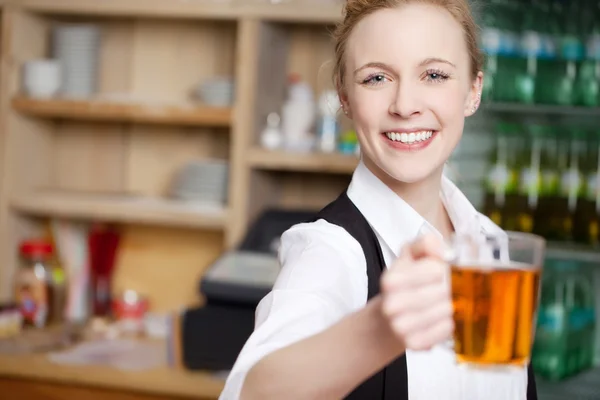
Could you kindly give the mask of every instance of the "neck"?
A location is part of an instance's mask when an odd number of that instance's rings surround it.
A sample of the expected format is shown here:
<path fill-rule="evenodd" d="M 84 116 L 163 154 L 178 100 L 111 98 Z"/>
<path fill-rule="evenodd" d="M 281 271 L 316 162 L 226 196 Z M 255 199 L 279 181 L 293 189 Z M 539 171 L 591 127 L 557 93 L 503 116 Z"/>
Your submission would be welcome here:
<path fill-rule="evenodd" d="M 400 197 L 445 237 L 449 236 L 453 229 L 449 216 L 444 206 L 440 195 L 443 166 L 421 181 L 412 183 L 400 182 L 390 176 L 365 157 L 364 162 L 368 169 L 374 174 L 395 193 Z"/>

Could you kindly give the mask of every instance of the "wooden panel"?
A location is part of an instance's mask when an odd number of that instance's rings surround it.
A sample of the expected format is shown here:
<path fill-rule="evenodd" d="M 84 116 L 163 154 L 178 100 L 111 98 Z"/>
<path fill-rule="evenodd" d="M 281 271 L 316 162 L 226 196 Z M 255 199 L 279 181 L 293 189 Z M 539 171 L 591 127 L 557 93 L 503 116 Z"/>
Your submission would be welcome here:
<path fill-rule="evenodd" d="M 175 175 L 187 162 L 201 158 L 212 158 L 227 159 L 229 150 L 229 135 L 225 132 L 219 131 L 165 128 L 150 126 L 138 126 L 132 127 L 129 139 L 129 150 L 126 169 L 128 192 L 149 195 L 167 195 Z"/>
<path fill-rule="evenodd" d="M 351 177 L 342 175 L 321 175 L 297 173 L 280 174 L 281 194 L 280 205 L 285 208 L 313 209 L 317 211 L 341 194 L 347 187 L 350 181 Z"/>
<path fill-rule="evenodd" d="M 119 253 L 113 285 L 116 293 L 126 289 L 132 289 L 149 296 L 152 310 L 159 312 L 178 310 L 182 307 L 201 303 L 198 290 L 199 277 L 209 265 L 216 260 L 223 250 L 223 236 L 218 233 L 195 231 L 185 231 L 172 229 L 146 228 L 131 226 L 126 229 Z"/>
<path fill-rule="evenodd" d="M 111 102 L 100 99 L 88 101 L 58 100 L 40 100 L 18 97 L 12 101 L 12 106 L 21 113 L 37 117 L 48 118 L 58 118 L 78 121 L 147 123 L 152 124 L 173 125 L 208 126 L 229 126 L 231 122 L 231 109 L 227 107 L 208 107 L 191 104 L 172 105 L 164 103 L 146 104 L 137 104 L 129 102 Z"/>
<path fill-rule="evenodd" d="M 306 81 L 310 84 L 317 97 L 323 90 L 334 89 L 332 76 L 334 63 L 334 47 L 331 35 L 332 27 L 328 26 L 317 29 L 313 26 L 307 25 L 294 25 L 291 31 L 289 57 L 287 68 L 288 73 L 297 73 Z"/>
<path fill-rule="evenodd" d="M 125 188 L 124 170 L 127 154 L 127 148 L 122 128 L 100 124 L 63 123 L 58 127 L 59 133 L 54 136 L 55 149 L 52 155 L 53 159 L 49 167 L 53 173 L 53 178 L 49 186 L 57 189 L 86 191 L 91 192 L 123 192 Z"/>
<path fill-rule="evenodd" d="M 5 9 L 2 14 L 2 46 L 0 76 L 0 123 L 2 127 L 1 147 L 2 151 L 0 170 L 2 174 L 0 193 L 0 258 L 2 266 L 0 268 L 0 300 L 7 301 L 11 296 L 11 288 L 12 278 L 17 265 L 16 247 L 21 238 L 37 228 L 35 224 L 31 224 L 11 212 L 8 201 L 8 194 L 28 189 L 50 179 L 50 170 L 47 168 L 51 153 L 53 124 L 43 121 L 37 121 L 22 117 L 9 109 L 9 99 L 17 93 L 21 80 L 21 65 L 26 61 L 45 56 L 46 49 L 48 26 L 42 18 L 10 9 Z"/>
<path fill-rule="evenodd" d="M 235 23 L 203 23 L 157 20 L 139 20 L 135 22 L 134 39 L 134 50 L 132 64 L 132 94 L 141 99 L 179 102 L 188 100 L 193 89 L 205 79 L 215 76 L 233 76 L 233 67 L 235 32 Z"/>
<path fill-rule="evenodd" d="M 53 146 L 52 136 L 48 134 L 54 130 L 54 125 L 44 121 L 39 121 L 23 117 L 9 110 L 5 110 L 6 114 L 5 136 L 4 140 L 7 151 L 4 158 L 5 166 L 4 174 L 7 180 L 6 185 L 12 190 L 33 186 L 41 182 L 48 182 L 50 178 L 50 172 L 46 163 L 50 158 L 50 152 Z M 25 62 L 45 56 L 48 33 L 48 25 L 44 19 L 26 13 L 6 11 L 5 15 L 4 30 L 5 43 L 2 61 L 4 65 L 3 86 L 6 85 L 4 96 L 10 98 L 20 90 L 22 66 Z M 8 105 L 6 98 L 3 102 L 4 107 Z"/>
<path fill-rule="evenodd" d="M 134 50 L 134 25 L 130 20 L 113 19 L 101 21 L 103 27 L 101 45 L 98 89 L 100 93 L 130 93 L 133 79 L 132 74 L 132 70 Z"/>

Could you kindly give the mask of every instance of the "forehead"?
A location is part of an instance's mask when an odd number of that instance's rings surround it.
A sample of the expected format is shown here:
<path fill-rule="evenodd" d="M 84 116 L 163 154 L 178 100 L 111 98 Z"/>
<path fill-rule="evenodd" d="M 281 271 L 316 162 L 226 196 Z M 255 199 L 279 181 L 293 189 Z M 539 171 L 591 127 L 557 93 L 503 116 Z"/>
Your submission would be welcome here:
<path fill-rule="evenodd" d="M 449 12 L 440 7 L 426 4 L 410 4 L 395 8 L 379 10 L 360 21 L 351 33 L 347 45 L 346 52 L 347 62 L 355 67 L 374 61 L 397 65 L 404 63 L 418 63 L 424 59 L 432 57 L 443 58 L 452 62 L 456 65 L 467 65 L 468 57 L 467 48 L 462 28 Z"/>

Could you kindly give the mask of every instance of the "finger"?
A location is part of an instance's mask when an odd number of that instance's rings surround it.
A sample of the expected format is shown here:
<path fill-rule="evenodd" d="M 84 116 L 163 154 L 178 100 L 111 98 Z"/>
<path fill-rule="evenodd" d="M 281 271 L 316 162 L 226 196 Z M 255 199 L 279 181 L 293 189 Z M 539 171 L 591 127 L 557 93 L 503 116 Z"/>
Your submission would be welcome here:
<path fill-rule="evenodd" d="M 422 236 L 410 245 L 405 249 L 409 252 L 409 256 L 414 260 L 417 260 L 424 257 L 432 257 L 440 259 L 443 259 L 443 243 L 437 235 L 431 234 L 427 234 Z"/>
<path fill-rule="evenodd" d="M 407 290 L 415 287 L 434 283 L 445 280 L 449 270 L 449 264 L 435 260 L 428 259 L 415 262 L 410 262 L 411 265 L 401 266 L 400 265 L 385 272 L 381 278 L 381 287 L 383 291 Z"/>
<path fill-rule="evenodd" d="M 425 310 L 438 303 L 451 302 L 450 287 L 440 282 L 439 284 L 423 286 L 417 290 L 391 293 L 383 295 L 382 307 L 384 314 L 392 318 L 398 314 L 419 312 Z"/>
<path fill-rule="evenodd" d="M 391 324 L 394 331 L 402 337 L 407 337 L 413 334 L 427 331 L 428 330 L 445 320 L 452 320 L 453 310 L 452 303 L 449 301 L 441 301 L 431 307 L 409 313 L 403 314 L 396 318 L 392 318 Z"/>
<path fill-rule="evenodd" d="M 408 349 L 417 350 L 426 350 L 430 349 L 434 346 L 443 342 L 451 338 L 454 330 L 454 323 L 452 319 L 444 319 L 427 330 L 414 335 L 409 336 L 404 339 L 404 343 Z"/>
<path fill-rule="evenodd" d="M 441 257 L 442 253 L 442 242 L 435 234 L 425 234 L 414 241 L 406 244 L 402 249 L 400 253 L 400 258 L 405 259 L 410 259 L 415 260 L 426 256 Z"/>

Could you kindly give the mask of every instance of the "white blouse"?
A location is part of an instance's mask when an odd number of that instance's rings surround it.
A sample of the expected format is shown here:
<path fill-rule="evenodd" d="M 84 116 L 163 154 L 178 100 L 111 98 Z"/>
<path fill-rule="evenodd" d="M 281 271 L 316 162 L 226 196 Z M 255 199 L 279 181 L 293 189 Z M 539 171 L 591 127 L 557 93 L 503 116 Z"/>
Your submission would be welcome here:
<path fill-rule="evenodd" d="M 294 226 L 282 235 L 279 256 L 282 270 L 272 291 L 257 306 L 255 329 L 243 348 L 228 378 L 219 400 L 238 400 L 246 374 L 252 366 L 269 353 L 324 330 L 348 314 L 358 310 L 366 304 L 368 290 L 365 258 L 359 243 L 341 227 L 321 220 Z M 527 368 L 510 371 L 475 370 L 457 366 L 452 352 L 442 344 L 428 351 L 407 351 L 409 400 L 526 400 Z M 440 233 L 368 170 L 361 161 L 354 173 L 348 191 L 349 197 L 369 222 L 378 237 L 387 266 L 397 257 L 404 244 L 427 232 Z M 458 188 L 446 178 L 443 178 L 441 195 L 456 232 L 501 232 L 500 228 L 476 210 Z"/>

